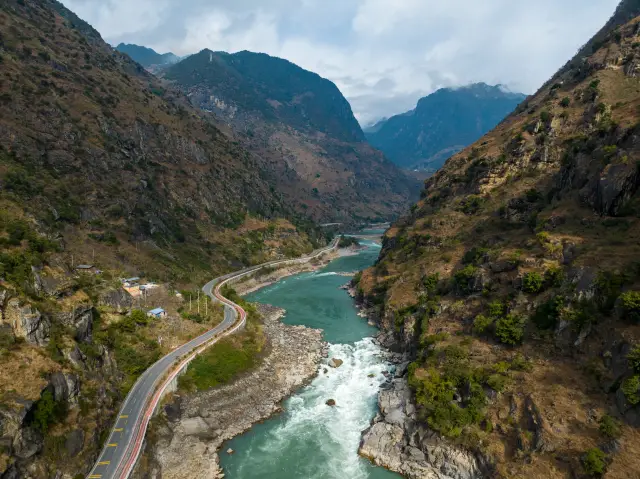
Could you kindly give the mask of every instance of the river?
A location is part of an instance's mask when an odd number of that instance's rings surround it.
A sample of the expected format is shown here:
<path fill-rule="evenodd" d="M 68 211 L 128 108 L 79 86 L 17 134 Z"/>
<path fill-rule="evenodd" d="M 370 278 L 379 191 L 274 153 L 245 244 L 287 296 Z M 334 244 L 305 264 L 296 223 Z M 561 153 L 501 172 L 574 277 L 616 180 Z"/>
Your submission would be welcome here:
<path fill-rule="evenodd" d="M 246 296 L 249 301 L 271 304 L 288 310 L 283 322 L 287 324 L 303 325 L 324 330 L 324 339 L 330 343 L 329 358 L 335 357 L 345 362 L 336 370 L 323 365 L 312 383 L 284 402 L 284 412 L 254 427 L 246 433 L 225 443 L 220 452 L 226 479 L 391 479 L 401 477 L 375 465 L 357 455 L 361 431 L 367 428 L 376 411 L 378 387 L 386 380 L 383 373 L 391 367 L 381 356 L 379 347 L 373 344 L 371 337 L 377 331 L 358 316 L 353 301 L 344 290 L 338 288 L 350 279 L 335 273 L 361 270 L 373 264 L 380 250 L 380 245 L 366 240 L 367 248 L 356 255 L 341 257 L 320 271 L 292 276 Z M 325 404 L 328 399 L 335 399 L 336 407 L 330 407 Z M 236 452 L 232 455 L 223 452 L 231 448 Z"/>

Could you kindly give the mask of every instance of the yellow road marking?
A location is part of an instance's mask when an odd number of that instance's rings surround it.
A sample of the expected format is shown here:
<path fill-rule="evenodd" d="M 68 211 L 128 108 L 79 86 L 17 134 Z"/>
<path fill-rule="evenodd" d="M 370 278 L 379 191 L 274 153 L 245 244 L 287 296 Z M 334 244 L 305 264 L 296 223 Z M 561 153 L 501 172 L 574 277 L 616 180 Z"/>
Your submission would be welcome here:
<path fill-rule="evenodd" d="M 97 465 L 109 465 L 110 463 L 110 461 L 102 461 L 97 463 L 99 464 Z"/>
<path fill-rule="evenodd" d="M 117 443 L 111 443 L 106 446 L 108 447 L 116 447 L 117 445 Z"/>
<path fill-rule="evenodd" d="M 128 415 L 121 415 L 120 417 L 121 419 L 126 418 L 128 418 Z"/>
<path fill-rule="evenodd" d="M 97 474 L 94 474 L 89 476 L 90 479 L 96 479 L 101 478 L 101 475 Z"/>
<path fill-rule="evenodd" d="M 123 431 L 123 428 L 118 428 L 114 429 L 114 432 L 119 432 Z"/>

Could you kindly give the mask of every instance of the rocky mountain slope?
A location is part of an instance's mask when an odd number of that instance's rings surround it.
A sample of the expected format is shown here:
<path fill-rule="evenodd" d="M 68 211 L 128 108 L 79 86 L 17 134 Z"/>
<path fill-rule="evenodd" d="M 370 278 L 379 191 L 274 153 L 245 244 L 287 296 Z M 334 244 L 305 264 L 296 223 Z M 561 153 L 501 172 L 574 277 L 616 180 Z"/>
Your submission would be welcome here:
<path fill-rule="evenodd" d="M 235 139 L 252 152 L 263 167 L 279 179 L 278 188 L 299 198 L 301 207 L 315 218 L 322 221 L 376 220 L 396 216 L 418 192 L 416 181 L 399 170 L 380 153 L 368 145 L 347 101 L 333 83 L 282 59 L 245 51 L 234 54 L 204 50 L 169 68 L 163 75 L 188 95 L 194 105 L 213 113 L 231 127 Z"/>
<path fill-rule="evenodd" d="M 640 129 L 640 1 L 624 0 L 606 26 L 569 63 L 493 131 L 452 158 L 426 184 L 420 201 L 386 233 L 379 262 L 356 280 L 359 297 L 381 324 L 386 345 L 405 353 L 411 362 L 403 379 L 394 384 L 395 398 L 365 437 L 364 453 L 392 465 L 397 455 L 407 458 L 413 470 L 434 469 L 442 455 L 432 456 L 434 446 L 442 454 L 460 457 L 461 451 L 471 451 L 474 459 L 449 471 L 451 477 L 559 478 L 590 477 L 624 478 L 639 477 L 640 411 L 640 220 Z M 399 447 L 386 450 L 385 430 L 398 436 Z M 402 400 L 406 383 L 410 386 L 411 398 Z M 470 466 L 483 464 L 481 473 Z"/>
<path fill-rule="evenodd" d="M 54 0 L 6 0 L 0 10 L 0 316 L 0 477 L 4 478 L 82 478 L 95 459 L 124 395 L 139 375 L 162 354 L 206 330 L 223 317 L 219 308 L 188 309 L 197 291 L 189 288 L 180 300 L 174 289 L 197 287 L 216 274 L 272 258 L 295 256 L 327 241 L 324 236 L 302 213 L 288 192 L 276 190 L 277 181 L 245 150 L 230 141 L 209 115 L 193 107 L 180 92 L 169 90 L 129 57 L 109 47 L 92 27 Z M 162 285 L 137 300 L 122 288 L 119 277 L 143 276 Z M 169 318 L 151 321 L 142 310 L 154 304 L 171 312 Z M 77 269 L 81 263 L 95 268 Z"/>
<path fill-rule="evenodd" d="M 119 52 L 127 54 L 133 60 L 146 68 L 153 67 L 164 66 L 174 64 L 180 61 L 180 57 L 170 52 L 169 53 L 161 54 L 150 48 L 133 44 L 127 44 L 121 43 L 114 48 Z"/>
<path fill-rule="evenodd" d="M 372 145 L 382 150 L 390 159 L 403 168 L 417 169 L 433 172 L 439 169 L 447 159 L 492 129 L 521 102 L 525 99 L 526 95 L 508 92 L 499 86 L 491 86 L 481 82 L 460 88 L 443 88 L 419 100 L 415 109 L 400 115 L 396 115 L 376 125 L 366 131 L 367 138 Z"/>

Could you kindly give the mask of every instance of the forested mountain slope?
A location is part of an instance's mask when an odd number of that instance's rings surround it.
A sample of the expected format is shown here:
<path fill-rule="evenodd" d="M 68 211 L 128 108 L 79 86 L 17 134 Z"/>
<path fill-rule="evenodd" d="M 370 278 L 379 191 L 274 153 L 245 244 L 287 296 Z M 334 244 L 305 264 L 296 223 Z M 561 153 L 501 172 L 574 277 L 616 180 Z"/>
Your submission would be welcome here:
<path fill-rule="evenodd" d="M 387 232 L 378 264 L 364 273 L 358 283 L 360 298 L 375 310 L 393 345 L 414 357 L 408 375 L 421 422 L 452 443 L 473 451 L 493 465 L 495 477 L 589 477 L 626 478 L 639 477 L 640 377 L 640 202 L 640 1 L 624 1 L 603 30 L 546 84 L 494 130 L 452 158 L 425 185 L 421 200 Z"/>
<path fill-rule="evenodd" d="M 419 193 L 418 183 L 367 143 L 347 101 L 332 82 L 282 59 L 245 51 L 233 54 L 204 50 L 167 69 L 164 76 L 188 95 L 193 104 L 216 115 L 230 126 L 237 141 L 252 152 L 265 169 L 279 179 L 278 188 L 299 199 L 301 207 L 319 221 L 337 221 L 346 222 L 379 220 L 397 216 Z"/>
<path fill-rule="evenodd" d="M 277 181 L 245 150 L 230 141 L 216 126 L 211 116 L 193 107 L 180 92 L 168 90 L 130 58 L 110 48 L 93 28 L 54 0 L 6 0 L 0 10 L 0 344 L 0 477 L 5 478 L 83 477 L 95 459 L 123 397 L 139 375 L 160 356 L 220 321 L 222 312 L 216 307 L 187 309 L 190 304 L 198 305 L 196 289 L 217 274 L 269 259 L 297 255 L 327 241 L 302 212 L 292 197 L 276 189 Z M 142 276 L 158 287 L 133 299 L 118 277 Z M 141 310 L 161 306 L 171 314 L 167 320 L 152 320 Z"/>

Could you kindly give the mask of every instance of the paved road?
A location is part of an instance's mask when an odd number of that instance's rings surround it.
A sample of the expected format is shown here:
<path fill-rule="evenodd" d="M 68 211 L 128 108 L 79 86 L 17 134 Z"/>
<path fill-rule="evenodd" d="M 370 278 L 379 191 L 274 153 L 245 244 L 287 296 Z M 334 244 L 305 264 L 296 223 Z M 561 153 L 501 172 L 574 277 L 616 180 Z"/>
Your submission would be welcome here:
<path fill-rule="evenodd" d="M 275 266 L 284 263 L 303 263 L 336 247 L 338 242 L 337 237 L 331 245 L 298 259 L 273 261 L 226 275 L 211 281 L 203 287 L 203 291 L 215 301 L 220 301 L 225 305 L 224 320 L 213 329 L 183 345 L 159 360 L 143 373 L 131 389 L 123 404 L 107 441 L 96 463 L 87 477 L 91 479 L 126 479 L 133 469 L 141 450 L 148 423 L 164 391 L 184 367 L 198 354 L 221 338 L 236 331 L 245 325 L 246 313 L 240 306 L 223 297 L 220 292 L 221 287 L 228 282 L 250 274 L 266 266 Z"/>

